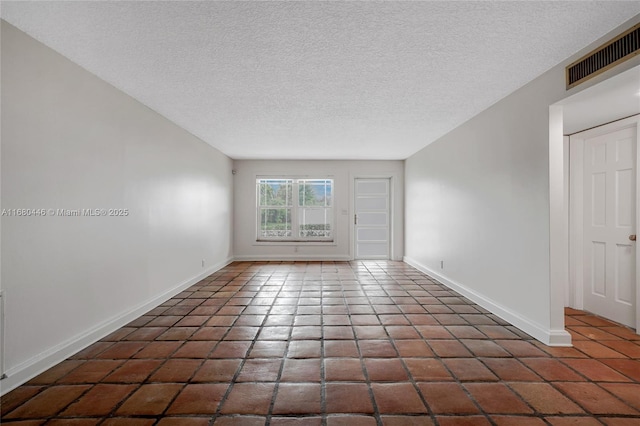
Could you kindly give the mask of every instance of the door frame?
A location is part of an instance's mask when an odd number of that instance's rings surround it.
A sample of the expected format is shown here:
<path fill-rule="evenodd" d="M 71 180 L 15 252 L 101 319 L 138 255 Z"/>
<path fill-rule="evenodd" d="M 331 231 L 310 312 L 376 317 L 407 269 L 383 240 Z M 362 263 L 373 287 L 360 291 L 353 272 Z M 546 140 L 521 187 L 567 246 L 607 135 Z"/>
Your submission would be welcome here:
<path fill-rule="evenodd" d="M 580 310 L 584 309 L 583 275 L 584 263 L 583 259 L 584 227 L 584 184 L 583 179 L 584 143 L 585 139 L 598 136 L 627 128 L 636 127 L 636 222 L 635 227 L 637 234 L 640 229 L 640 174 L 638 170 L 640 155 L 640 115 L 633 116 L 580 132 L 565 138 L 568 149 L 569 159 L 569 259 L 569 284 L 567 289 L 566 300 L 568 306 Z M 640 248 L 636 247 L 636 333 L 640 332 Z"/>
<path fill-rule="evenodd" d="M 395 194 L 394 187 L 396 178 L 395 174 L 382 174 L 378 175 L 374 174 L 366 174 L 364 175 L 352 175 L 350 178 L 350 191 L 351 195 L 350 200 L 350 207 L 349 211 L 351 212 L 349 223 L 350 236 L 351 258 L 352 260 L 356 260 L 356 239 L 355 234 L 356 226 L 353 219 L 355 213 L 356 183 L 357 179 L 372 179 L 376 180 L 387 179 L 389 180 L 389 206 L 388 245 L 389 243 L 387 260 L 395 260 L 396 248 L 394 242 L 394 238 L 395 234 L 394 230 L 395 214 Z"/>

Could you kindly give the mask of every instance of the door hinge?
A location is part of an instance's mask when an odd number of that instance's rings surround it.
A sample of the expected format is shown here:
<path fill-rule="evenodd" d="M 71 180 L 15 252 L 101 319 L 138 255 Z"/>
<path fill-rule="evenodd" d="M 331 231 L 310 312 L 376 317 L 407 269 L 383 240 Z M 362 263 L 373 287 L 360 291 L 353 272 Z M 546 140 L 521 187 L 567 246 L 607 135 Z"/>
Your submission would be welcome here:
<path fill-rule="evenodd" d="M 354 214 L 354 225 L 357 225 L 357 214 Z"/>

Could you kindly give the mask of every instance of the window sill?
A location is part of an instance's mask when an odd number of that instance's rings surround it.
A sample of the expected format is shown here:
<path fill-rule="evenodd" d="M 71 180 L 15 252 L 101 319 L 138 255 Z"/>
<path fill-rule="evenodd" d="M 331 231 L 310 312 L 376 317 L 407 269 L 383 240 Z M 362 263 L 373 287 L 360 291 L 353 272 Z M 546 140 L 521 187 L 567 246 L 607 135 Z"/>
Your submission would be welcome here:
<path fill-rule="evenodd" d="M 300 241 L 290 240 L 285 241 L 269 240 L 257 240 L 252 244 L 255 246 L 336 246 L 337 244 L 335 240 L 320 241 L 298 240 Z"/>

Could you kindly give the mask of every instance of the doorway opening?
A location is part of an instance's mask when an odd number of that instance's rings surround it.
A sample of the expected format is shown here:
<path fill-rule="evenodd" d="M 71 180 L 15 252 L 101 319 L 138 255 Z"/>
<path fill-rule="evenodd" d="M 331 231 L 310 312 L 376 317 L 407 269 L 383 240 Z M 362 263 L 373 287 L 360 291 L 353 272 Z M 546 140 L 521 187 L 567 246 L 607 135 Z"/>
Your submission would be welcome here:
<path fill-rule="evenodd" d="M 592 259 L 587 266 L 575 266 L 575 257 L 577 252 L 590 254 L 584 250 L 575 250 L 578 224 L 573 216 L 579 204 L 584 208 L 584 200 L 574 200 L 580 192 L 571 186 L 580 179 L 570 176 L 577 172 L 575 164 L 570 163 L 570 157 L 580 157 L 584 160 L 584 152 L 578 153 L 579 147 L 573 147 L 568 136 L 640 114 L 640 65 L 591 86 L 549 107 L 550 249 L 550 320 L 552 328 L 564 328 L 564 306 L 585 310 L 583 281 L 580 275 L 588 265 L 590 274 L 606 280 L 606 270 L 594 269 Z M 635 322 L 632 327 L 640 331 L 640 291 L 637 292 L 639 268 L 634 268 L 633 277 L 635 281 Z M 622 263 L 624 259 L 634 258 L 637 264 L 637 253 L 626 252 L 621 241 L 609 255 L 616 262 L 614 251 L 618 251 L 617 262 Z M 626 234 L 626 238 L 634 234 L 638 224 L 637 216 L 640 211 L 637 206 L 638 200 L 631 201 L 636 209 L 631 216 L 633 231 Z M 607 268 L 602 262 L 608 250 L 600 244 L 600 265 Z M 629 178 L 629 172 L 619 173 L 617 179 Z M 623 295 L 618 288 L 618 299 L 634 297 L 627 294 Z M 602 182 L 595 182 L 600 197 L 604 193 L 597 186 Z M 604 181 L 602 177 L 592 177 L 592 181 Z M 600 146 L 595 150 L 608 151 L 606 147 Z M 635 192 L 639 188 L 635 175 Z M 637 148 L 634 155 L 637 164 Z M 595 249 L 592 243 L 591 257 Z M 602 286 L 596 292 L 602 293 Z M 617 279 L 627 279 L 619 275 Z"/>

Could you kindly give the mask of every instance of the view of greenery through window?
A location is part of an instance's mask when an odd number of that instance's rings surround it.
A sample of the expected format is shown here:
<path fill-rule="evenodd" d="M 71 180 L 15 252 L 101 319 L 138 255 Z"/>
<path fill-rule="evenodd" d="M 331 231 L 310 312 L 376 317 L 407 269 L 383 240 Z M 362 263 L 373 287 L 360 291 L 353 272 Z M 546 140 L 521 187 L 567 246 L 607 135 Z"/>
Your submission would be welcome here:
<path fill-rule="evenodd" d="M 285 240 L 332 240 L 332 204 L 333 180 L 329 179 L 257 179 L 258 207 L 259 226 L 258 239 Z"/>

